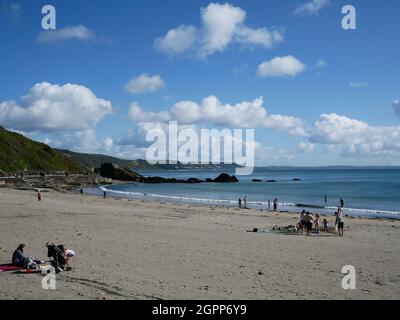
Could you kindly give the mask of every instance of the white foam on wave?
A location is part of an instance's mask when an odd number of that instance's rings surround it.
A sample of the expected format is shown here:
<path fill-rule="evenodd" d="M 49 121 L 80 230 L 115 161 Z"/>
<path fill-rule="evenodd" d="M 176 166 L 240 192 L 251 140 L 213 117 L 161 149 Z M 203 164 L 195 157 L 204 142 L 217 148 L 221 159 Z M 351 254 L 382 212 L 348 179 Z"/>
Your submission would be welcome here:
<path fill-rule="evenodd" d="M 203 198 L 178 196 L 136 192 L 115 190 L 107 188 L 104 185 L 99 188 L 103 191 L 113 194 L 118 194 L 128 196 L 149 197 L 153 198 L 166 199 L 177 200 L 185 202 L 210 203 L 221 203 L 235 205 L 239 202 L 236 200 Z M 378 210 L 371 209 L 349 208 L 346 207 L 342 210 L 346 213 L 352 213 L 358 215 L 369 215 L 373 216 L 382 215 L 393 216 L 397 217 L 400 216 L 400 211 Z M 248 201 L 248 205 L 256 205 L 265 207 L 269 205 L 267 201 Z M 279 202 L 279 207 L 298 207 L 298 205 L 294 203 L 288 202 Z M 330 210 L 335 210 L 338 208 L 330 205 L 320 208 L 327 211 Z M 304 204 L 301 208 L 315 208 L 315 206 L 311 205 Z M 271 206 L 274 204 L 271 200 Z"/>

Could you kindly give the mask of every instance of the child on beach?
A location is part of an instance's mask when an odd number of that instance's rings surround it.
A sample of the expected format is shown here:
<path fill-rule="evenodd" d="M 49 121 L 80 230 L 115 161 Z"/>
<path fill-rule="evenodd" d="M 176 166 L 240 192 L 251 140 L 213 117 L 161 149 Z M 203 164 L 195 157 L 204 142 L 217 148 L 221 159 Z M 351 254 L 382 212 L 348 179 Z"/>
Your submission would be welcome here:
<path fill-rule="evenodd" d="M 314 226 L 317 233 L 321 232 L 320 231 L 320 217 L 317 213 L 314 221 Z"/>
<path fill-rule="evenodd" d="M 323 220 L 323 230 L 324 232 L 328 232 L 328 222 L 326 218 Z"/>

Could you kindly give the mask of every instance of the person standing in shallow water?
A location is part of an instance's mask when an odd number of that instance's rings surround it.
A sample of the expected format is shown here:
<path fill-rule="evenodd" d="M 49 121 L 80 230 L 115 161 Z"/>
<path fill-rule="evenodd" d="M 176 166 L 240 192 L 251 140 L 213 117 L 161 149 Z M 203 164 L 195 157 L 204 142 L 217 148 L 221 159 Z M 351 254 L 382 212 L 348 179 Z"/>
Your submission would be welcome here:
<path fill-rule="evenodd" d="M 245 196 L 243 200 L 244 206 L 244 208 L 247 208 L 247 196 Z"/>
<path fill-rule="evenodd" d="M 103 194 L 103 198 L 106 199 L 106 191 L 104 191 Z"/>
<path fill-rule="evenodd" d="M 274 209 L 274 211 L 277 211 L 278 203 L 278 199 L 276 198 L 275 197 L 273 205 Z"/>
<path fill-rule="evenodd" d="M 344 200 L 342 196 L 340 199 L 340 207 L 343 208 L 344 208 Z"/>
<path fill-rule="evenodd" d="M 242 208 L 242 201 L 240 197 L 238 200 L 239 209 L 240 208 Z"/>

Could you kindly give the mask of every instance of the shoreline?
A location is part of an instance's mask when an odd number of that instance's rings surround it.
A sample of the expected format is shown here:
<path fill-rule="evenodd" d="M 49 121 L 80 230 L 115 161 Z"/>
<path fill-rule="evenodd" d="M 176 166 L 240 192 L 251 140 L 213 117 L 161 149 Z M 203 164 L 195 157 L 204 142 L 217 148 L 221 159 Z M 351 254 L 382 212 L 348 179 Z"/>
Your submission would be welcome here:
<path fill-rule="evenodd" d="M 161 200 L 160 198 L 148 196 L 144 193 L 142 197 L 131 197 L 124 195 L 118 195 L 117 193 L 109 192 L 106 197 L 111 197 L 119 199 L 136 200 L 140 201 L 142 200 L 152 202 L 176 204 L 187 204 L 208 207 L 218 207 L 232 209 L 239 209 L 246 210 L 246 208 L 238 208 L 238 205 L 227 205 L 219 204 L 218 202 L 232 202 L 235 200 L 223 199 L 207 199 L 210 203 L 201 203 L 194 201 Z M 314 213 L 318 213 L 322 217 L 334 217 L 334 208 L 319 208 L 311 206 L 301 205 L 303 206 L 292 206 L 295 210 L 288 210 L 282 209 L 275 211 L 264 208 L 255 207 L 260 203 L 256 201 L 248 203 L 257 205 L 254 207 L 250 207 L 247 209 L 257 210 L 263 212 L 271 212 L 295 214 L 299 215 L 303 209 L 304 210 Z M 345 217 L 349 219 L 362 219 L 400 221 L 400 216 L 397 218 L 388 216 L 388 213 L 383 210 L 382 211 L 383 216 L 365 215 L 358 214 L 352 215 L 348 213 L 345 213 Z M 82 188 L 87 188 L 91 189 L 96 188 L 100 189 L 112 185 L 125 185 L 131 183 L 124 181 L 112 181 L 112 184 L 94 186 L 92 185 L 82 186 Z M 101 194 L 91 193 L 83 193 L 87 195 L 103 197 Z M 332 210 L 332 213 L 321 212 L 321 209 L 326 210 Z M 344 210 L 355 210 L 351 208 L 344 208 Z M 365 210 L 369 211 L 371 209 L 355 209 L 358 210 Z M 281 207 L 286 207 L 283 205 L 278 205 Z M 68 190 L 69 193 L 74 191 Z"/>

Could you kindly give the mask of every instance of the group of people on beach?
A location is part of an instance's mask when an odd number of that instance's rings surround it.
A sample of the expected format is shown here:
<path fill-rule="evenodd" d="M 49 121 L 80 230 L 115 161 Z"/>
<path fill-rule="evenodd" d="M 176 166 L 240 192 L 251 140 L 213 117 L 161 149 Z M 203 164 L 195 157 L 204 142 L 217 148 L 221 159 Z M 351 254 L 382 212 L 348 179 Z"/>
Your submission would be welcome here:
<path fill-rule="evenodd" d="M 238 200 L 238 204 L 239 208 L 243 208 L 248 209 L 248 201 L 247 196 L 244 196 L 243 201 L 240 197 Z M 277 211 L 279 202 L 277 198 L 276 197 L 273 201 L 273 211 Z M 269 199 L 267 203 L 268 203 L 268 210 L 272 209 L 271 208 L 271 200 Z"/>
<path fill-rule="evenodd" d="M 296 227 L 303 232 L 306 232 L 306 236 L 311 236 L 313 229 L 314 225 L 314 230 L 318 235 L 320 232 L 320 221 L 321 219 L 319 213 L 314 215 L 308 211 L 303 210 L 300 214 L 300 220 Z M 335 211 L 335 230 L 338 230 L 339 236 L 343 236 L 344 224 L 344 216 L 342 210 Z M 327 219 L 328 218 L 324 218 L 322 222 L 323 229 L 324 233 L 329 231 L 329 223 Z"/>

